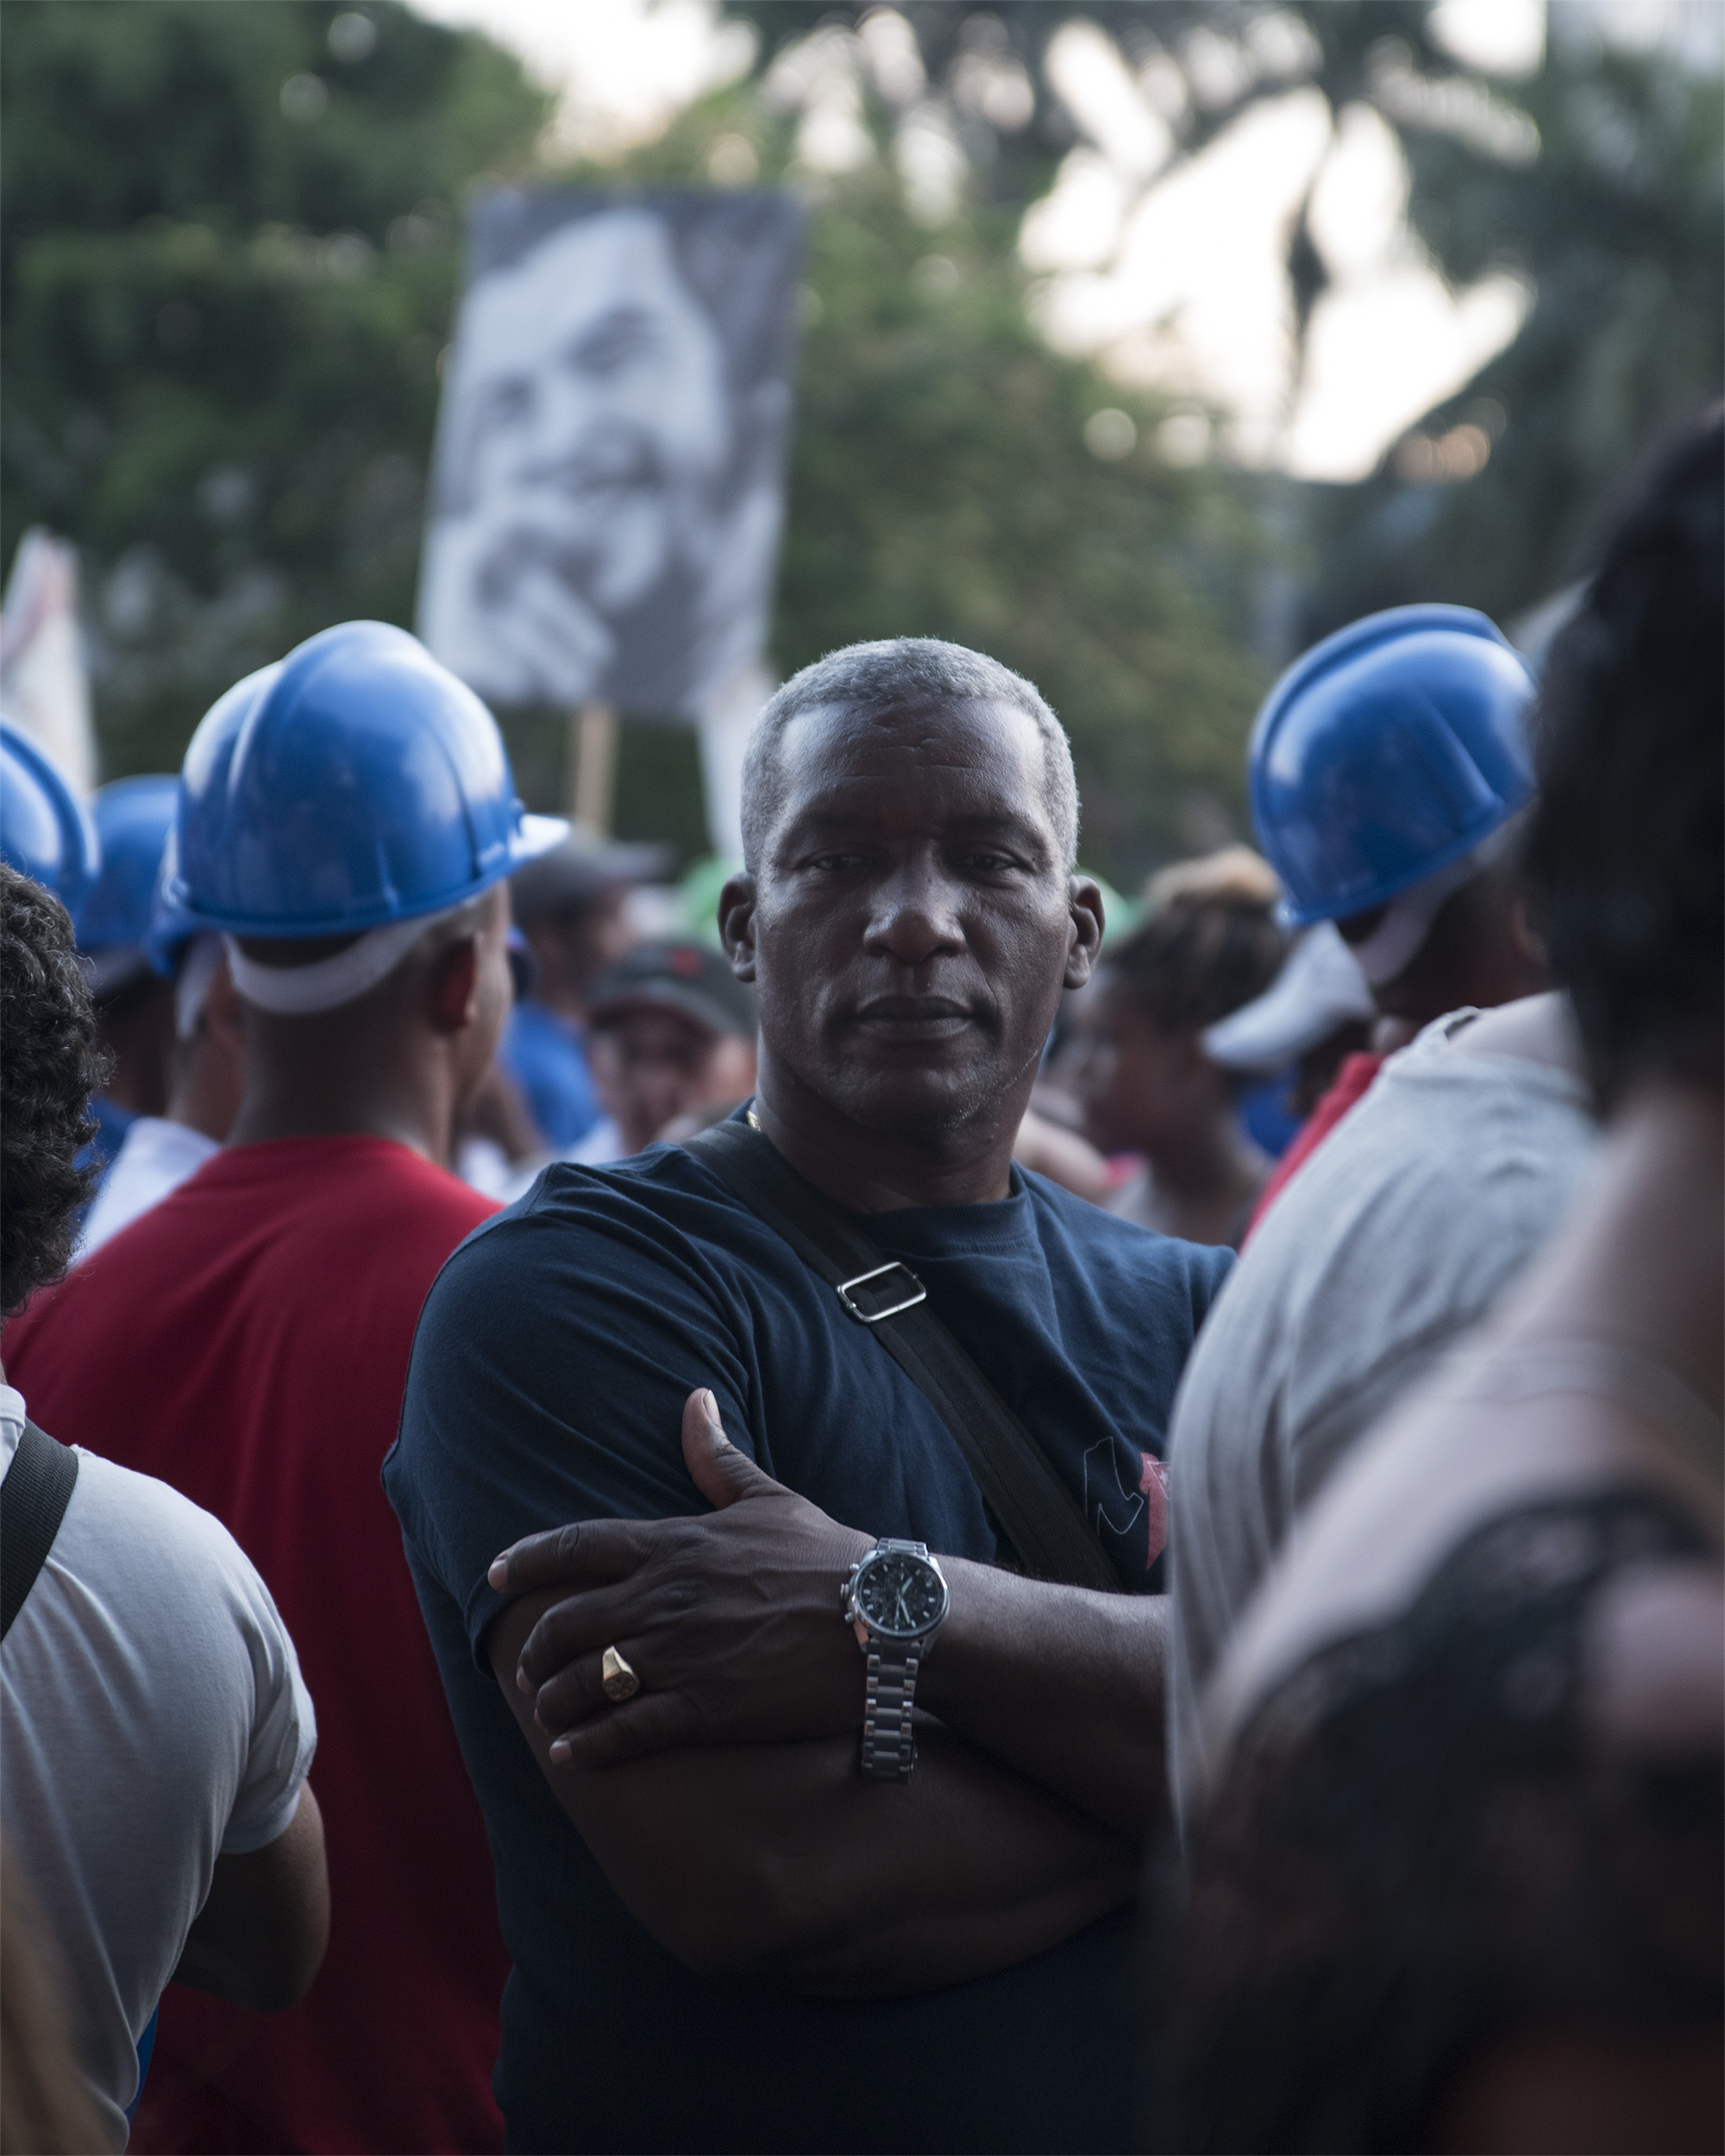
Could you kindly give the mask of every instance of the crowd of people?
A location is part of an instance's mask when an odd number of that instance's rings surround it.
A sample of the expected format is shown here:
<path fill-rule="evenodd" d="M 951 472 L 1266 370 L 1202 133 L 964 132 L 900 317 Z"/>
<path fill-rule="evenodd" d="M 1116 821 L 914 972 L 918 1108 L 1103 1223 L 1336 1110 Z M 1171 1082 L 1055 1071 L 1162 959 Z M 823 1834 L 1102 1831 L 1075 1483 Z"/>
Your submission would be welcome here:
<path fill-rule="evenodd" d="M 1067 738 L 1037 687 L 989 656 L 924 638 L 850 646 L 796 674 L 757 722 L 743 777 L 743 856 L 706 933 L 645 904 L 669 859 L 524 813 L 491 712 L 409 635 L 371 622 L 329 628 L 218 699 L 172 778 L 119 780 L 84 806 L 33 741 L 0 729 L 0 2146 L 23 2150 L 1703 2150 L 1725 2147 L 1725 427 L 1715 412 L 1662 450 L 1619 514 L 1540 677 L 1483 615 L 1422 605 L 1355 622 L 1297 660 L 1258 714 L 1247 771 L 1257 841 L 1162 870 L 1124 934 L 1078 865 L 1079 798 Z"/>

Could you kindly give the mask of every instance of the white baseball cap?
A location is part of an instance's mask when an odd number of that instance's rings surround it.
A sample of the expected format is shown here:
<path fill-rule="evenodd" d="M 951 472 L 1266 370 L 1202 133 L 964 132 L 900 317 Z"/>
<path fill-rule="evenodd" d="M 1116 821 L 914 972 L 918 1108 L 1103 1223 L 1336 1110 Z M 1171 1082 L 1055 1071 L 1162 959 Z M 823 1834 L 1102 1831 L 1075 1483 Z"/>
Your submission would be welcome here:
<path fill-rule="evenodd" d="M 1205 1054 L 1215 1063 L 1241 1072 L 1267 1074 L 1280 1069 L 1320 1043 L 1344 1023 L 1377 1016 L 1370 987 L 1354 956 L 1332 922 L 1323 920 L 1306 931 L 1269 989 L 1205 1030 L 1201 1038 Z"/>

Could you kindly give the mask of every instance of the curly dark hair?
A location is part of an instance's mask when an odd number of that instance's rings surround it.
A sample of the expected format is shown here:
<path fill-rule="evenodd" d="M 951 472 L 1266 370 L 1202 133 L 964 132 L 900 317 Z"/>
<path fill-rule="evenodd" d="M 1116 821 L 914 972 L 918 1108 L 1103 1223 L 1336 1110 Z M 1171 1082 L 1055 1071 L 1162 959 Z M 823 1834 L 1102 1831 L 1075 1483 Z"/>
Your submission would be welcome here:
<path fill-rule="evenodd" d="M 1526 856 L 1555 972 L 1572 997 L 1597 1094 L 1608 1107 L 1638 1078 L 1662 1074 L 1717 1081 L 1725 1062 L 1725 421 L 1717 407 L 1661 454 L 1610 533 L 1577 614 L 1553 646 L 1540 716 L 1540 793 Z"/>
<path fill-rule="evenodd" d="M 78 1155 L 97 1132 L 89 1097 L 107 1078 L 107 1059 L 96 1044 L 96 1016 L 89 989 L 76 956 L 72 924 L 63 905 L 42 887 L 0 862 L 0 1313 L 9 1317 L 40 1287 L 60 1276 L 70 1260 L 77 1209 L 92 1193 L 97 1169 L 78 1165 Z"/>
<path fill-rule="evenodd" d="M 1264 993 L 1280 972 L 1289 945 L 1273 915 L 1280 888 L 1269 865 L 1245 847 L 1235 846 L 1160 873 L 1148 886 L 1148 917 L 1120 943 L 1107 946 L 1103 958 L 1107 980 L 1166 1033 L 1208 1026 Z"/>

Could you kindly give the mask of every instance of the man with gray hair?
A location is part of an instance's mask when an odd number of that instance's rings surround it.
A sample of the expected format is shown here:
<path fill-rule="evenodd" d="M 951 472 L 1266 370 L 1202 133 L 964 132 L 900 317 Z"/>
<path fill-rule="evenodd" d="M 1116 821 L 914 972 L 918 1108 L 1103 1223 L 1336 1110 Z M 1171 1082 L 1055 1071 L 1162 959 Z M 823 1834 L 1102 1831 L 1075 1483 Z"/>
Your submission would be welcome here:
<path fill-rule="evenodd" d="M 1065 736 L 1034 687 L 990 659 L 938 642 L 904 639 L 837 652 L 788 682 L 761 718 L 744 778 L 745 869 L 723 892 L 718 925 L 733 972 L 758 993 L 759 1092 L 728 1124 L 603 1169 L 558 1165 L 451 1258 L 426 1303 L 386 1482 L 492 1845 L 511 1974 L 497 2085 L 514 2148 L 1112 2149 L 1132 2137 L 1132 1897 L 1161 1791 L 1163 1442 L 1175 1384 L 1229 1257 L 1149 1234 L 1013 1166 L 1011 1150 L 1061 993 L 1088 978 L 1102 937 L 1097 887 L 1075 872 L 1077 796 Z"/>

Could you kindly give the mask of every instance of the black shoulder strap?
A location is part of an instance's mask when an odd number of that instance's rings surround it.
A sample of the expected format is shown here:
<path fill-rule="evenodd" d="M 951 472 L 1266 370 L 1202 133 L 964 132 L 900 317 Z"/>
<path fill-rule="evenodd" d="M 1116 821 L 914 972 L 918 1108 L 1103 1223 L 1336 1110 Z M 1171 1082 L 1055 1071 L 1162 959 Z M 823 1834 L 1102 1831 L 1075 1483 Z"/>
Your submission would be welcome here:
<path fill-rule="evenodd" d="M 69 1503 L 78 1474 L 77 1451 L 57 1442 L 27 1420 L 0 1490 L 0 1639 L 9 1632 L 51 1551 Z"/>
<path fill-rule="evenodd" d="M 848 1313 L 868 1327 L 941 1414 L 1024 1570 L 1037 1576 L 1103 1591 L 1124 1590 L 1076 1501 L 1030 1432 L 931 1308 L 920 1281 L 905 1266 L 885 1257 L 856 1224 L 790 1167 L 763 1134 L 743 1123 L 730 1120 L 694 1135 L 683 1144 L 837 1293 Z"/>

